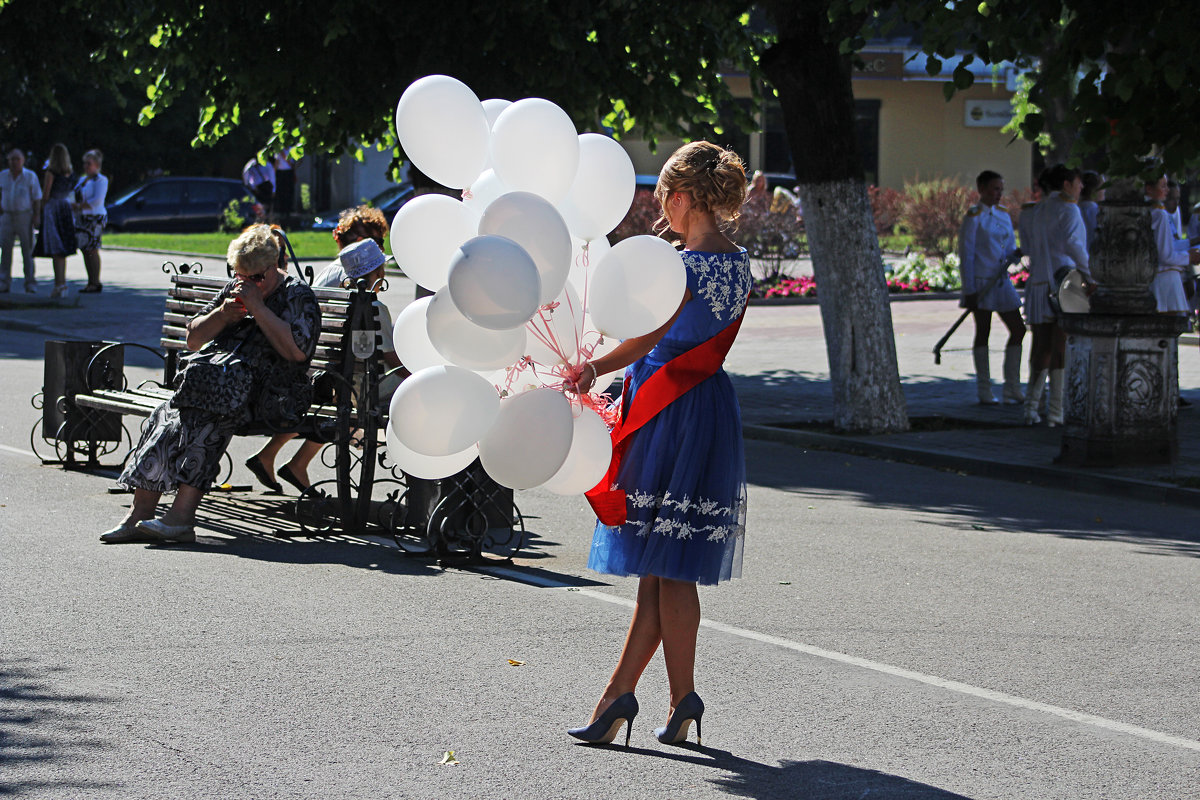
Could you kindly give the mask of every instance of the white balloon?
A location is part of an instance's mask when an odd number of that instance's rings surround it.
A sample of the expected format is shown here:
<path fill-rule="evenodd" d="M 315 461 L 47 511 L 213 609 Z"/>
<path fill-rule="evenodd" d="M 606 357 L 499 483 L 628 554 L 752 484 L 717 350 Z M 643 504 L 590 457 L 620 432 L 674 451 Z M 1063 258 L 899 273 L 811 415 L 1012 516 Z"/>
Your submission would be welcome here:
<path fill-rule="evenodd" d="M 573 423 L 573 437 L 568 455 L 562 466 L 554 476 L 543 484 L 543 488 L 562 495 L 582 494 L 596 486 L 604 477 L 609 467 L 612 453 L 611 435 L 605 422 L 593 411 L 585 408 Z"/>
<path fill-rule="evenodd" d="M 479 442 L 481 464 L 490 477 L 501 485 L 515 489 L 532 488 L 552 478 L 562 466 L 570 449 L 573 430 L 573 416 L 570 403 L 563 394 L 555 390 L 542 388 L 503 399 L 493 425 Z"/>
<path fill-rule="evenodd" d="M 429 456 L 418 453 L 403 445 L 395 435 L 390 421 L 386 429 L 387 454 L 389 459 L 407 475 L 425 479 L 441 479 L 457 473 L 469 466 L 478 456 L 478 448 L 475 443 L 460 452 L 444 456 Z"/>
<path fill-rule="evenodd" d="M 529 320 L 540 304 L 540 280 L 536 266 L 531 258 L 520 245 L 502 236 L 485 235 L 473 238 L 460 247 L 451 262 L 448 279 L 449 293 L 459 311 L 476 325 L 493 330 L 503 330 L 519 327 Z"/>
<path fill-rule="evenodd" d="M 516 191 L 505 194 L 491 203 L 480 218 L 478 233 L 502 236 L 519 244 L 532 258 L 538 270 L 541 283 L 540 304 L 550 303 L 559 295 L 567 281 L 572 255 L 571 236 L 559 212 L 544 198 L 529 192 Z"/>
<path fill-rule="evenodd" d="M 595 268 L 611 248 L 607 238 L 602 236 L 589 242 L 572 235 L 572 264 L 568 277 L 569 284 L 573 285 L 577 292 L 582 296 Z"/>
<path fill-rule="evenodd" d="M 579 166 L 570 189 L 559 207 L 568 226 L 574 235 L 586 240 L 595 240 L 610 232 L 624 219 L 632 203 L 636 186 L 634 166 L 624 148 L 614 140 L 601 134 L 585 133 L 578 136 L 580 151 Z"/>
<path fill-rule="evenodd" d="M 389 411 L 394 434 L 400 443 L 417 453 L 430 456 L 448 456 L 465 450 L 489 430 L 499 411 L 499 397 L 494 387 L 478 374 L 457 366 L 444 365 L 426 368 L 415 373 L 403 382 L 392 398 Z"/>
<path fill-rule="evenodd" d="M 579 142 L 572 120 L 558 105 L 541 98 L 527 98 L 515 102 L 501 113 L 491 129 L 491 156 L 497 175 L 513 189 L 532 192 L 556 204 L 565 197 L 572 184 L 579 162 Z"/>
<path fill-rule="evenodd" d="M 590 282 L 588 298 L 589 311 L 601 334 L 622 339 L 637 337 L 656 330 L 672 317 L 682 301 L 686 288 L 686 271 L 681 256 L 668 242 L 653 236 L 641 235 L 626 239 L 613 246 L 597 266 Z"/>
<path fill-rule="evenodd" d="M 511 191 L 496 175 L 494 169 L 489 168 L 483 172 L 471 186 L 468 193 L 464 196 L 463 203 L 478 215 L 483 213 L 489 205 L 501 196 Z"/>
<path fill-rule="evenodd" d="M 484 168 L 489 154 L 489 123 L 482 104 L 472 90 L 462 82 L 445 75 L 430 75 L 413 82 L 404 92 L 398 103 L 396 114 L 396 129 L 401 146 L 414 165 L 433 180 L 450 188 L 462 188 L 470 185 Z"/>
<path fill-rule="evenodd" d="M 422 286 L 435 291 L 446 283 L 450 263 L 460 245 L 475 236 L 479 221 L 478 213 L 459 200 L 440 194 L 427 194 L 405 203 L 396 214 L 391 227 L 390 240 L 396 262 L 406 275 Z"/>
<path fill-rule="evenodd" d="M 523 355 L 526 338 L 522 328 L 499 331 L 486 329 L 474 324 L 461 313 L 454 304 L 447 287 L 443 287 L 432 298 L 426 313 L 426 328 L 429 340 L 437 351 L 450 363 L 475 371 L 492 371 L 511 365 Z"/>
<path fill-rule="evenodd" d="M 432 297 L 423 297 L 408 304 L 397 317 L 393 329 L 393 340 L 397 356 L 410 373 L 415 373 L 428 367 L 447 364 L 448 360 L 437 351 L 427 333 L 427 311 Z"/>
<path fill-rule="evenodd" d="M 491 98 L 483 100 L 481 104 L 484 110 L 487 119 L 489 130 L 496 120 L 503 111 L 513 104 L 512 101 L 498 98 Z"/>
<path fill-rule="evenodd" d="M 556 307 L 552 309 L 541 308 L 524 327 L 528 335 L 525 351 L 534 361 L 545 366 L 553 366 L 572 362 L 583 337 L 585 320 L 583 306 L 574 288 L 567 284 L 556 300 Z M 556 351 L 542 340 L 557 343 L 561 353 Z"/>

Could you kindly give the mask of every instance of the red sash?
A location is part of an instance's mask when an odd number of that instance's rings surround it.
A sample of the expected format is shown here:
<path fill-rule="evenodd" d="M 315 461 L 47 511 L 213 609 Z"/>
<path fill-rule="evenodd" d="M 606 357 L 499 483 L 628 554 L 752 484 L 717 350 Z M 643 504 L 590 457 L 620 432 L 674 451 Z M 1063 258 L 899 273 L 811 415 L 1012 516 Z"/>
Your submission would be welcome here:
<path fill-rule="evenodd" d="M 622 418 L 611 432 L 613 450 L 609 468 L 604 478 L 584 495 L 600 520 L 604 525 L 616 526 L 627 522 L 626 492 L 611 488 L 616 480 L 619 465 L 630 436 L 665 408 L 701 382 L 715 374 L 722 364 L 732 345 L 745 315 L 744 309 L 740 317 L 711 338 L 667 362 L 640 386 L 632 403 L 624 398 Z M 629 386 L 627 377 L 622 397 L 627 399 Z"/>

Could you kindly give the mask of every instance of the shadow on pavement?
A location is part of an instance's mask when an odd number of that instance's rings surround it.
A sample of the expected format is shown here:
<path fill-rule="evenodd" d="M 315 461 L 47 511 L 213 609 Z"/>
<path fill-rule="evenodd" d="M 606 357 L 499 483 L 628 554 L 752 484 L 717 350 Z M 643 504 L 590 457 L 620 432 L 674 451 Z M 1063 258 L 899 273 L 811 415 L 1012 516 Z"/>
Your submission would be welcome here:
<path fill-rule="evenodd" d="M 108 747 L 104 741 L 89 737 L 87 706 L 116 702 L 111 699 L 98 696 L 62 692 L 53 688 L 53 678 L 65 672 L 66 668 L 40 665 L 29 659 L 0 660 L 0 795 L 17 797 L 25 795 L 82 797 L 98 788 L 118 786 L 112 783 L 85 782 L 37 777 L 20 778 L 16 775 L 22 764 L 31 765 L 30 771 L 40 776 L 64 772 L 64 764 Z"/>
<path fill-rule="evenodd" d="M 748 442 L 747 476 L 750 483 L 791 493 L 816 501 L 833 496 L 855 496 L 871 507 L 937 514 L 936 518 L 924 520 L 925 524 L 957 529 L 967 534 L 982 531 L 1041 533 L 1068 538 L 1134 543 L 1146 554 L 1200 557 L 1200 530 L 1195 525 L 1192 511 L 1164 507 L 1161 514 L 1146 514 L 1148 503 L 1130 507 L 1103 497 L 1062 492 L 1054 509 L 1047 509 L 1044 499 L 1031 502 L 1028 486 L 974 477 L 980 483 L 965 488 L 958 473 L 921 467 L 917 473 L 910 466 L 881 461 L 860 459 L 863 469 L 842 469 L 860 457 Z M 760 448 L 786 448 L 772 453 Z"/>
<path fill-rule="evenodd" d="M 897 776 L 877 771 L 823 760 L 803 761 L 784 761 L 775 766 L 737 756 L 728 751 L 688 744 L 669 751 L 638 747 L 620 748 L 609 746 L 627 752 L 708 767 L 732 774 L 710 780 L 716 788 L 733 796 L 769 800 L 792 798 L 807 800 L 860 800 L 868 797 L 883 800 L 971 800 L 965 796 Z"/>

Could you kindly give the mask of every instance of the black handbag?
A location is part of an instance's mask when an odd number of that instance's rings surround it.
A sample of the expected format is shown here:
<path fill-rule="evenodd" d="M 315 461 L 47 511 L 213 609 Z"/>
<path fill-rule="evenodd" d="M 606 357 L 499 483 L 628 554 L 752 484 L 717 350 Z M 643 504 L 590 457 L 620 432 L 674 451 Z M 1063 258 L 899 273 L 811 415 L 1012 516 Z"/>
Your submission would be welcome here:
<path fill-rule="evenodd" d="M 253 386 L 253 377 L 250 364 L 237 352 L 248 337 L 244 336 L 230 349 L 224 349 L 215 343 L 186 359 L 186 365 L 175 381 L 175 393 L 171 401 L 172 408 L 195 408 L 221 416 L 231 417 L 239 413 L 246 405 L 250 398 Z"/>
<path fill-rule="evenodd" d="M 258 396 L 253 411 L 254 420 L 274 430 L 282 430 L 295 428 L 305 416 L 314 399 L 313 385 L 308 379 L 306 370 L 302 368 L 287 369 L 286 374 L 272 376 L 273 379 L 266 382 Z"/>

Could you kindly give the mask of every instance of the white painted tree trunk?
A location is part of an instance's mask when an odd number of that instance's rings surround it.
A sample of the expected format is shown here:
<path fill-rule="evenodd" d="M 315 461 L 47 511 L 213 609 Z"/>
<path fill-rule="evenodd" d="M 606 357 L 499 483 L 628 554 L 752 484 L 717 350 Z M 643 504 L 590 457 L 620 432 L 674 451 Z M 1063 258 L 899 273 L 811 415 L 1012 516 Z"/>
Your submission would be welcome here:
<path fill-rule="evenodd" d="M 900 382 L 888 293 L 878 241 L 865 184 L 860 180 L 849 179 L 799 185 L 828 353 L 835 410 L 834 424 L 838 429 L 860 432 L 895 432 L 909 429 L 906 406 Z"/>

